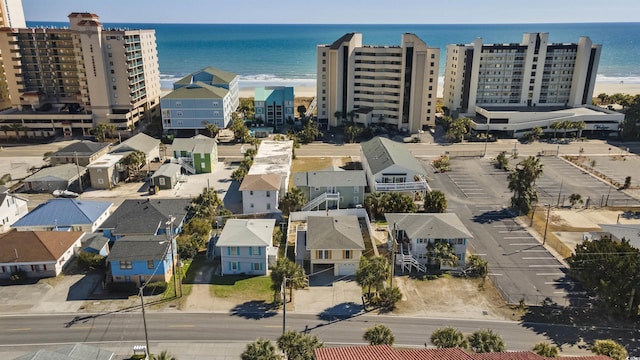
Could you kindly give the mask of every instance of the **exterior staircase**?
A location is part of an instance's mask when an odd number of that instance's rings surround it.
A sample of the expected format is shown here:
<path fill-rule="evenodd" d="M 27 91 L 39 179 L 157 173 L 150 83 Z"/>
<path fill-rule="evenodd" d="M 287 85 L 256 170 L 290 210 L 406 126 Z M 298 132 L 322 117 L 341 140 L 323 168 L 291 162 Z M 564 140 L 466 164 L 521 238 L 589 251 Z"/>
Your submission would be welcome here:
<path fill-rule="evenodd" d="M 410 253 L 409 248 L 400 247 L 400 252 L 395 255 L 395 264 L 400 266 L 403 272 L 407 271 L 411 273 L 414 267 L 416 271 L 426 273 L 427 269 L 425 265 L 421 263 Z"/>
<path fill-rule="evenodd" d="M 317 106 L 317 97 L 314 97 L 314 98 L 307 109 L 306 114 L 305 112 L 305 117 L 309 118 L 309 117 L 313 116 L 313 113 Z"/>
<path fill-rule="evenodd" d="M 178 158 L 178 164 L 180 164 L 185 170 L 191 174 L 196 174 L 196 170 L 192 163 L 192 159 L 191 158 L 181 157 L 182 158 Z"/>
<path fill-rule="evenodd" d="M 340 197 L 339 193 L 323 193 L 323 194 L 315 198 L 310 201 L 304 206 L 302 207 L 302 211 L 308 211 L 319 206 L 320 205 L 324 202 L 332 201 L 336 201 L 339 202 L 340 198 Z"/>

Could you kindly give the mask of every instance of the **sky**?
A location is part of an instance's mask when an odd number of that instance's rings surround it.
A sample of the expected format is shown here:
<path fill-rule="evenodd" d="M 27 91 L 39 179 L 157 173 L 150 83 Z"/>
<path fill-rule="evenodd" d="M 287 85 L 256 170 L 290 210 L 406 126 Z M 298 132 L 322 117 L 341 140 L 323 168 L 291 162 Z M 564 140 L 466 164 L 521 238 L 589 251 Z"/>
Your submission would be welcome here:
<path fill-rule="evenodd" d="M 66 22 L 70 12 L 90 12 L 98 14 L 102 22 L 109 23 L 257 23 L 261 24 L 278 23 L 301 24 L 309 23 L 324 24 L 477 24 L 518 23 L 629 22 L 640 22 L 640 0 L 616 0 L 611 3 L 601 0 L 536 0 L 532 1 L 504 0 L 313 0 L 161 0 L 22 0 L 26 21 L 51 21 Z"/>

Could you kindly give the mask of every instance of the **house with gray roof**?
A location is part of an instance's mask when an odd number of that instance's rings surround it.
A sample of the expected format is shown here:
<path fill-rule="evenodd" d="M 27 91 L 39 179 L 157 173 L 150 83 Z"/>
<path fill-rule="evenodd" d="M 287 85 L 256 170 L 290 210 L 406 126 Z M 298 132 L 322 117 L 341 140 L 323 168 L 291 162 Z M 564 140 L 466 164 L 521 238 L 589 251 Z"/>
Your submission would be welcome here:
<path fill-rule="evenodd" d="M 307 216 L 306 244 L 305 249 L 308 254 L 310 262 L 310 272 L 315 273 L 324 270 L 332 269 L 334 276 L 354 276 L 359 264 L 359 260 L 365 248 L 361 227 L 357 216 L 353 215 L 337 215 L 333 216 Z"/>
<path fill-rule="evenodd" d="M 418 160 L 410 153 L 405 144 L 396 142 L 386 138 L 380 137 L 373 137 L 375 138 L 361 144 L 361 158 L 363 169 L 365 170 L 370 192 L 424 192 L 430 190 L 425 179 L 425 170 Z"/>
<path fill-rule="evenodd" d="M 50 163 L 53 165 L 66 164 L 70 163 L 74 164 L 76 163 L 81 166 L 85 167 L 109 151 L 111 144 L 109 143 L 102 143 L 83 140 L 71 144 L 57 151 L 50 156 Z"/>
<path fill-rule="evenodd" d="M 212 172 L 216 163 L 218 162 L 217 143 L 215 139 L 202 135 L 197 135 L 190 138 L 175 138 L 172 145 L 173 157 L 189 172 L 193 174 L 208 173 Z"/>
<path fill-rule="evenodd" d="M 153 174 L 150 180 L 150 186 L 156 186 L 160 189 L 173 189 L 177 184 L 183 167 L 179 164 L 171 163 L 165 163 Z"/>
<path fill-rule="evenodd" d="M 79 192 L 85 188 L 89 183 L 86 174 L 87 172 L 85 167 L 74 165 L 76 164 L 63 164 L 60 165 L 43 168 L 34 174 L 28 177 L 23 180 L 23 190 L 29 192 L 34 192 L 51 193 L 56 190 L 69 190 Z"/>
<path fill-rule="evenodd" d="M 58 198 L 52 199 L 40 205 L 14 223 L 11 227 L 21 231 L 75 231 L 94 232 L 109 216 L 113 204 L 111 202 L 87 200 L 83 199 Z"/>
<path fill-rule="evenodd" d="M 144 200 L 132 199 L 125 200 L 98 229 L 111 241 L 115 241 L 124 236 L 131 235 L 159 235 L 164 234 L 169 226 L 176 235 L 181 231 L 192 199 L 160 198 L 148 198 Z M 171 226 L 167 224 L 169 221 Z"/>
<path fill-rule="evenodd" d="M 106 260 L 107 264 L 107 282 L 134 283 L 138 287 L 145 282 L 170 281 L 177 253 L 176 237 L 172 237 L 171 241 L 164 235 L 129 235 L 120 239 L 114 243 Z"/>
<path fill-rule="evenodd" d="M 239 103 L 238 92 L 238 75 L 212 67 L 207 67 L 186 76 L 175 83 L 172 91 L 161 99 L 162 116 L 162 123 L 164 131 L 176 132 L 180 130 L 192 130 L 197 134 L 199 130 L 205 129 L 207 124 L 214 124 L 220 128 L 227 128 L 231 121 L 231 115 L 237 108 Z"/>
<path fill-rule="evenodd" d="M 266 275 L 268 271 L 269 266 L 275 264 L 277 256 L 278 247 L 273 246 L 273 235 L 275 224 L 275 219 L 229 219 L 226 223 L 216 243 L 216 247 L 220 250 L 221 258 L 221 269 L 222 275 L 239 274 Z"/>
<path fill-rule="evenodd" d="M 307 204 L 303 206 L 302 211 L 316 209 L 339 208 L 351 208 L 362 206 L 364 200 L 365 188 L 367 184 L 366 179 L 365 171 L 361 170 L 345 170 L 338 168 L 330 168 L 325 170 L 293 173 L 293 178 L 294 186 L 300 189 L 308 200 Z"/>
<path fill-rule="evenodd" d="M 442 266 L 442 268 L 456 268 L 464 264 L 466 260 L 465 256 L 467 243 L 473 236 L 455 213 L 388 213 L 384 215 L 388 223 L 390 237 L 396 244 L 395 264 L 401 266 L 403 270 L 411 271 L 414 267 L 418 270 L 426 272 L 426 265 L 437 265 L 433 258 L 433 245 L 437 242 L 447 242 L 453 246 L 455 255 L 459 258 L 457 266 Z"/>
<path fill-rule="evenodd" d="M 119 154 L 126 156 L 132 152 L 139 151 L 145 154 L 146 162 L 148 163 L 157 158 L 160 158 L 160 140 L 157 139 L 143 133 L 138 133 L 113 148 L 110 152 L 112 154 Z"/>

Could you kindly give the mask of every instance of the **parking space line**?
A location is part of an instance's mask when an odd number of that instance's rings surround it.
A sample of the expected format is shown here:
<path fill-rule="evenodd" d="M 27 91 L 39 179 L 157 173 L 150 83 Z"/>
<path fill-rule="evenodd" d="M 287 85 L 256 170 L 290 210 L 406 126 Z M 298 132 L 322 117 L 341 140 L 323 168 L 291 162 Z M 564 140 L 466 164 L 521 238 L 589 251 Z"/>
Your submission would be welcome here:
<path fill-rule="evenodd" d="M 525 233 L 528 231 L 524 230 L 523 230 L 505 231 L 507 230 L 503 231 L 499 231 L 499 233 Z"/>
<path fill-rule="evenodd" d="M 557 284 L 557 285 L 564 284 L 572 284 L 572 282 L 568 281 L 553 281 L 549 282 L 545 282 L 544 284 L 546 285 Z"/>
<path fill-rule="evenodd" d="M 526 250 L 522 250 L 522 252 L 547 252 L 547 250 L 545 249 L 530 249 Z"/>
<path fill-rule="evenodd" d="M 532 239 L 532 237 L 530 236 L 508 236 L 503 238 L 506 240 L 509 239 Z"/>
<path fill-rule="evenodd" d="M 532 246 L 539 245 L 539 243 L 512 243 L 508 245 L 512 246 Z"/>

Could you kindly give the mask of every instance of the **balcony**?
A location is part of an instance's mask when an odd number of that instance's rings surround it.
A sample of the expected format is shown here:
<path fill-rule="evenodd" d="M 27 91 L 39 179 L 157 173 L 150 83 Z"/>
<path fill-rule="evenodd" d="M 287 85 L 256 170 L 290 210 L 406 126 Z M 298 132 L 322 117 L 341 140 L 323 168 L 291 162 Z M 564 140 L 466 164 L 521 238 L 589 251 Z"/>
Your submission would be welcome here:
<path fill-rule="evenodd" d="M 421 176 L 418 181 L 409 182 L 389 183 L 383 183 L 375 182 L 375 192 L 395 192 L 418 191 L 425 191 L 429 188 L 426 180 Z"/>

